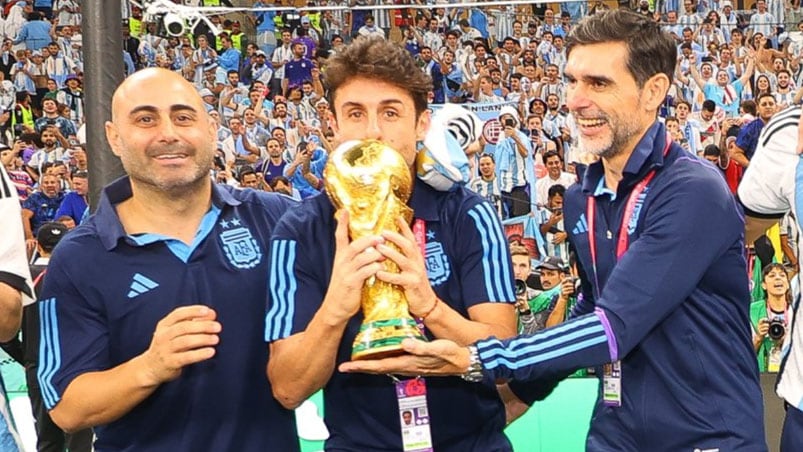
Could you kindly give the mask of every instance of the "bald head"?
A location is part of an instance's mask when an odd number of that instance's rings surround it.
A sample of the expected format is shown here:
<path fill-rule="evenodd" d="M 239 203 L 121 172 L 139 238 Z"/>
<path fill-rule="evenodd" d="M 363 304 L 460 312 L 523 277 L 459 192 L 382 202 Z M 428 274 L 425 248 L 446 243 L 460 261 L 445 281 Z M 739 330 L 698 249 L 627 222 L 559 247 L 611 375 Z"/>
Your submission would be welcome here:
<path fill-rule="evenodd" d="M 126 171 L 131 178 L 133 188 L 148 186 L 157 193 L 168 192 L 172 195 L 192 192 L 198 189 L 204 190 L 209 179 L 208 175 L 213 163 L 217 131 L 217 127 L 208 114 L 198 93 L 193 86 L 176 73 L 161 68 L 149 68 L 133 74 L 118 87 L 112 99 L 112 121 L 106 123 L 106 136 L 112 150 L 121 160 Z"/>
<path fill-rule="evenodd" d="M 175 72 L 160 68 L 148 68 L 136 72 L 124 80 L 114 93 L 112 100 L 112 121 L 116 122 L 129 114 L 135 105 L 144 105 L 151 99 L 163 101 L 180 100 L 190 107 L 202 113 L 206 113 L 203 103 L 194 86 Z"/>

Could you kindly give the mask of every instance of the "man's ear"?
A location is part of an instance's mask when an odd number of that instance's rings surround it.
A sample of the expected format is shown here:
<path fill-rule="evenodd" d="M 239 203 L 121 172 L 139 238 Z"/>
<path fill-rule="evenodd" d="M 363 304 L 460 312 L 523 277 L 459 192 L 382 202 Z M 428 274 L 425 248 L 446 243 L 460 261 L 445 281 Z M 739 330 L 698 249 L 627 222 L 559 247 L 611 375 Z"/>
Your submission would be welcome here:
<path fill-rule="evenodd" d="M 112 151 L 117 157 L 120 157 L 123 147 L 120 136 L 116 126 L 110 121 L 105 121 L 105 132 L 107 140 Z"/>

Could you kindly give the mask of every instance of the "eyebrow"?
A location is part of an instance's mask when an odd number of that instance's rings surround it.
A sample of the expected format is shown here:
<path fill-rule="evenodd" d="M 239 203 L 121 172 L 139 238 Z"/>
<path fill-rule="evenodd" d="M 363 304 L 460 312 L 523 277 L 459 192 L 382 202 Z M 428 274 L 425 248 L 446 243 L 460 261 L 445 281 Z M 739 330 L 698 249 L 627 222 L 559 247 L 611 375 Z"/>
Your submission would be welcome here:
<path fill-rule="evenodd" d="M 397 104 L 403 104 L 402 100 L 392 99 L 386 99 L 388 100 L 383 100 L 379 102 L 379 106 L 387 106 Z M 353 102 L 344 102 L 341 108 L 358 107 L 364 107 L 363 103 Z"/>
<path fill-rule="evenodd" d="M 587 83 L 592 82 L 596 83 L 597 82 L 601 82 L 607 84 L 611 84 L 615 83 L 614 79 L 606 76 L 600 75 L 584 75 L 578 78 Z M 579 79 L 571 74 L 564 69 L 564 77 L 571 81 Z"/>
<path fill-rule="evenodd" d="M 159 111 L 156 107 L 149 105 L 143 105 L 135 108 L 129 112 L 129 116 L 133 116 L 141 112 L 156 113 Z M 182 111 L 189 111 L 197 114 L 197 109 L 189 105 L 181 104 L 170 105 L 170 112 L 174 113 Z"/>

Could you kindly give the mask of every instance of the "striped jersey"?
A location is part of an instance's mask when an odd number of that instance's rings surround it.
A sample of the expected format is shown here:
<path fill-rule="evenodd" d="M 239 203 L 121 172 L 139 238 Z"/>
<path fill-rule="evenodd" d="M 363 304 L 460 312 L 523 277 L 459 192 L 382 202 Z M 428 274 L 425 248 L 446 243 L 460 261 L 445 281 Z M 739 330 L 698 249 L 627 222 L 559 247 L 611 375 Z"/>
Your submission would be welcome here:
<path fill-rule="evenodd" d="M 802 229 L 800 219 L 803 214 L 803 158 L 795 153 L 795 147 L 801 110 L 799 106 L 793 106 L 776 113 L 765 126 L 759 137 L 758 145 L 738 189 L 738 196 L 744 207 L 747 215 L 762 218 L 770 217 L 780 219 L 786 212 L 793 211 L 798 230 Z M 800 304 L 799 299 L 794 301 L 792 313 L 791 334 L 787 334 L 782 349 L 782 361 L 776 391 L 786 402 L 803 411 L 803 330 L 797 323 Z M 803 243 L 797 241 L 798 255 L 803 254 Z M 803 281 L 803 276 L 798 274 L 799 281 Z"/>

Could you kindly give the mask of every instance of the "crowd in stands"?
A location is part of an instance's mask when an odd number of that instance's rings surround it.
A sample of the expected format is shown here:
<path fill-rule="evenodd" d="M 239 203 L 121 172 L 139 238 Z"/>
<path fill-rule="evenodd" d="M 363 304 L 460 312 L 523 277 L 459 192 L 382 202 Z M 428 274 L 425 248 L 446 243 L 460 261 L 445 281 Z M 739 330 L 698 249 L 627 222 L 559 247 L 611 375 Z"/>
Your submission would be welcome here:
<path fill-rule="evenodd" d="M 496 6 L 451 7 L 446 1 L 312 0 L 306 6 L 333 6 L 333 10 L 261 10 L 209 17 L 219 34 L 202 21 L 186 36 L 168 36 L 136 6 L 123 0 L 121 60 L 128 74 L 147 66 L 173 69 L 195 85 L 218 129 L 218 155 L 213 176 L 217 182 L 244 188 L 280 192 L 299 199 L 313 197 L 323 189 L 323 169 L 333 145 L 332 115 L 326 95 L 326 59 L 355 38 L 373 35 L 396 41 L 410 52 L 433 81 L 431 104 L 499 104 L 498 115 L 487 120 L 479 143 L 483 151 L 470 156 L 473 174 L 468 187 L 490 200 L 503 220 L 533 214 L 546 252 L 539 264 L 540 281 L 533 280 L 529 266 L 520 278 L 539 288 L 519 310 L 535 312 L 537 328 L 564 320 L 573 302 L 576 272 L 562 217 L 562 195 L 576 181 L 575 168 L 581 153 L 574 145 L 574 122 L 565 104 L 572 81 L 564 77 L 567 35 L 582 17 L 614 7 L 628 7 L 654 18 L 677 40 L 678 56 L 675 79 L 660 113 L 673 140 L 719 169 L 733 193 L 754 152 L 760 132 L 769 119 L 801 104 L 803 93 L 803 12 L 798 1 L 756 0 L 737 13 L 731 0 L 644 0 L 615 4 L 602 1 Z M 38 226 L 53 220 L 78 225 L 87 214 L 87 170 L 92 152 L 85 150 L 81 0 L 1 1 L 0 102 L 0 157 L 23 202 L 23 219 L 29 250 L 34 251 Z M 772 368 L 773 344 L 766 342 L 770 330 L 759 320 L 775 316 L 784 321 L 779 302 L 791 288 L 772 286 L 770 270 L 755 281 L 767 288 L 773 307 L 762 310 L 763 290 L 754 297 L 754 335 L 762 369 Z M 787 218 L 781 232 L 784 247 L 783 271 L 797 272 L 795 219 Z M 252 8 L 279 6 L 283 3 L 255 0 Z M 523 253 L 519 243 L 512 246 L 514 261 Z M 372 5 L 398 7 L 370 9 Z"/>

